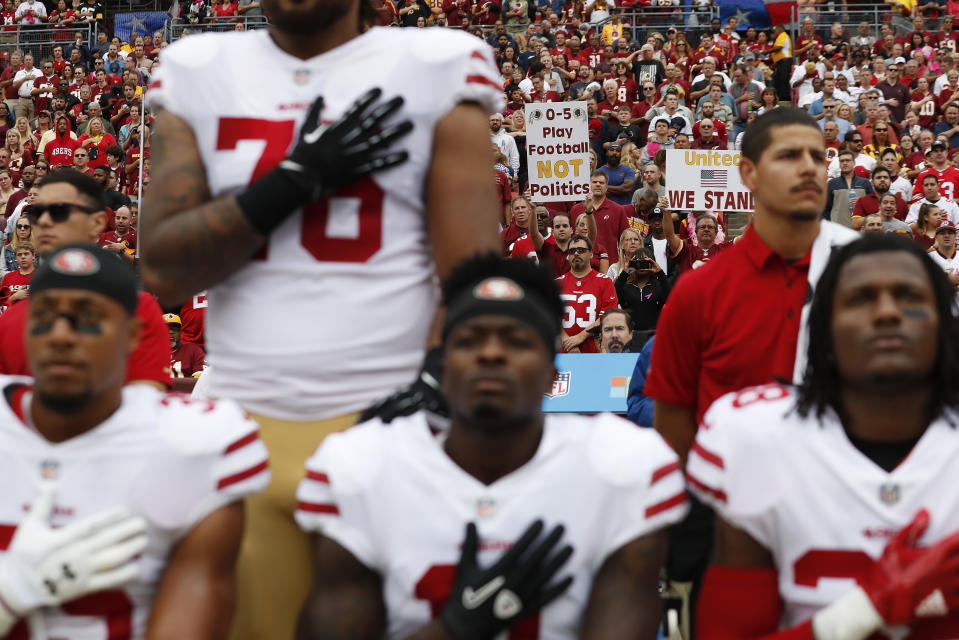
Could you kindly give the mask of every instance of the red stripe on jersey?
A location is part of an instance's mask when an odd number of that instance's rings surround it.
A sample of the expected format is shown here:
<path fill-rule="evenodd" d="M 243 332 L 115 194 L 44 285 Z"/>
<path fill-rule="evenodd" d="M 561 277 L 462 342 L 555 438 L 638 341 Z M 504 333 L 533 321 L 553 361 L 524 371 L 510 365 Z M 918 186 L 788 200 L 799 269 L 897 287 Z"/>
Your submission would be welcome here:
<path fill-rule="evenodd" d="M 686 474 L 686 478 L 689 483 L 694 486 L 724 503 L 727 503 L 727 496 L 723 491 L 716 489 L 707 485 L 693 476 L 687 471 Z"/>
<path fill-rule="evenodd" d="M 245 470 L 220 479 L 217 484 L 217 489 L 220 490 L 249 478 L 267 469 L 268 467 L 268 461 L 265 460 L 258 464 Z"/>
<path fill-rule="evenodd" d="M 679 493 L 667 499 L 648 507 L 645 512 L 645 517 L 649 518 L 675 507 L 684 504 L 686 501 L 686 492 L 684 490 Z"/>
<path fill-rule="evenodd" d="M 650 485 L 654 484 L 663 478 L 675 472 L 680 470 L 681 466 L 679 461 L 675 461 L 659 468 L 654 471 L 652 475 Z"/>
<path fill-rule="evenodd" d="M 469 83 L 485 84 L 494 88 L 501 91 L 503 88 L 501 84 L 494 81 L 482 75 L 476 74 L 467 76 L 466 82 Z"/>
<path fill-rule="evenodd" d="M 149 84 L 148 89 L 148 90 L 153 89 L 159 89 L 162 85 L 162 81 L 160 80 L 154 80 Z"/>
<path fill-rule="evenodd" d="M 335 504 L 325 503 L 314 503 L 299 501 L 298 504 L 298 510 L 314 513 L 319 513 L 335 515 L 339 515 L 340 513 L 338 508 Z"/>
<path fill-rule="evenodd" d="M 250 433 L 235 441 L 226 447 L 222 455 L 226 455 L 244 447 L 254 442 L 258 439 L 258 430 L 255 430 Z"/>
<path fill-rule="evenodd" d="M 326 484 L 330 484 L 329 478 L 327 474 L 323 472 L 317 472 L 308 470 L 306 476 L 307 479 Z"/>
<path fill-rule="evenodd" d="M 488 57 L 487 59 L 480 51 L 473 51 L 470 57 L 473 58 L 479 59 L 484 61 L 488 61 Z"/>
<path fill-rule="evenodd" d="M 712 464 L 721 469 L 724 469 L 724 462 L 720 456 L 706 449 L 697 441 L 694 444 L 692 450 L 707 462 Z"/>

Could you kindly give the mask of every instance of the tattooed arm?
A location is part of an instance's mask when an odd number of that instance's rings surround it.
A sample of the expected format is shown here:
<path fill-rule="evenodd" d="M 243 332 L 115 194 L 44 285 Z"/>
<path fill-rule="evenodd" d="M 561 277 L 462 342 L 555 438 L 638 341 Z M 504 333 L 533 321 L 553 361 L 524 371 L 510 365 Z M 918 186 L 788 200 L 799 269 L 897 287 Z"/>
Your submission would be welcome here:
<path fill-rule="evenodd" d="M 153 160 L 149 202 L 140 215 L 140 236 L 142 259 L 141 275 L 147 288 L 159 297 L 163 305 L 180 304 L 191 295 L 220 282 L 243 266 L 265 242 L 265 237 L 254 230 L 244 217 L 233 195 L 212 199 L 207 183 L 206 174 L 195 136 L 187 122 L 168 111 L 162 111 L 157 118 L 152 147 Z"/>
<path fill-rule="evenodd" d="M 655 639 L 662 612 L 662 602 L 658 590 L 660 570 L 666 557 L 667 541 L 666 531 L 662 530 L 634 539 L 610 555 L 603 564 L 594 581 L 583 622 L 581 636 L 582 640 Z"/>

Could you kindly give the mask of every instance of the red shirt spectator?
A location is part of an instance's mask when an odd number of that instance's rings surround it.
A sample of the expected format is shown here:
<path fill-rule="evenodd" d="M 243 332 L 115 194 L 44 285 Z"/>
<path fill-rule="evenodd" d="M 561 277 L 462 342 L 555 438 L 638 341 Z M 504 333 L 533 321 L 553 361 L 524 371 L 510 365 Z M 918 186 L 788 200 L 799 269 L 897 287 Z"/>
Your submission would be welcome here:
<path fill-rule="evenodd" d="M 208 305 L 206 290 L 195 295 L 182 306 L 179 314 L 182 323 L 181 328 L 181 338 L 183 342 L 195 344 L 201 347 L 205 346 L 204 334 L 205 312 Z"/>
<path fill-rule="evenodd" d="M 611 252 L 609 259 L 613 260 L 616 249 L 619 245 L 619 235 L 629 226 L 628 219 L 635 213 L 632 205 L 623 205 L 613 202 L 606 197 L 607 177 L 602 173 L 598 173 L 599 179 L 595 176 L 591 178 L 591 190 L 592 194 L 586 202 L 575 205 L 571 211 L 571 215 L 574 221 L 586 210 L 584 205 L 589 204 L 597 226 L 597 232 L 594 249 L 603 248 Z M 597 182 L 601 182 L 601 189 Z"/>
<path fill-rule="evenodd" d="M 170 382 L 170 350 L 169 333 L 163 319 L 161 309 L 156 301 L 150 294 L 141 291 L 135 315 L 143 324 L 143 332 L 136 348 L 128 358 L 126 381 L 143 380 L 155 381 L 168 386 Z M 30 375 L 24 342 L 26 320 L 30 304 L 14 304 L 0 318 L 0 342 L 4 347 L 0 352 L 0 373 L 11 375 Z"/>
<path fill-rule="evenodd" d="M 79 141 L 71 137 L 71 128 L 69 119 L 65 116 L 60 116 L 56 122 L 56 133 L 54 138 L 47 143 L 44 150 L 44 154 L 52 166 L 57 166 L 73 165 L 73 151 L 80 146 Z"/>
<path fill-rule="evenodd" d="M 33 273 L 37 270 L 33 263 L 33 253 L 31 250 L 30 255 L 30 263 L 28 267 L 29 270 L 25 274 L 22 263 L 19 269 L 4 274 L 3 279 L 0 283 L 0 305 L 5 307 L 11 304 L 16 304 L 22 302 L 27 298 L 19 297 L 11 303 L 10 296 L 21 290 L 30 291 L 30 282 L 33 278 Z"/>
<path fill-rule="evenodd" d="M 613 281 L 604 275 L 590 268 L 588 260 L 589 249 L 584 241 L 574 239 L 570 244 L 570 271 L 557 279 L 566 310 L 563 321 L 564 349 L 568 351 L 587 353 L 597 353 L 597 348 L 591 335 L 583 332 L 597 324 L 603 311 L 617 306 L 618 302 Z M 586 249 L 585 255 L 581 250 Z"/>

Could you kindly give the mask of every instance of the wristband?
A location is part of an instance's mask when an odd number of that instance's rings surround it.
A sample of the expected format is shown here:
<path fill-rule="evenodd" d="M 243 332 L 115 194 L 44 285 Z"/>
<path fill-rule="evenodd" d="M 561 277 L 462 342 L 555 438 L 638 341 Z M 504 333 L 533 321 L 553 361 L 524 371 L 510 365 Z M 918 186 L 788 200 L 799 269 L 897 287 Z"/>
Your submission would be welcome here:
<path fill-rule="evenodd" d="M 868 596 L 862 588 L 858 586 L 824 609 L 815 614 L 811 621 L 816 640 L 863 640 L 882 627 L 885 623 Z"/>
<path fill-rule="evenodd" d="M 302 167 L 289 161 L 282 161 L 281 165 L 271 171 L 252 184 L 247 190 L 237 195 L 237 203 L 244 217 L 257 232 L 264 236 L 268 236 L 298 209 L 318 195 L 317 183 L 306 174 Z"/>

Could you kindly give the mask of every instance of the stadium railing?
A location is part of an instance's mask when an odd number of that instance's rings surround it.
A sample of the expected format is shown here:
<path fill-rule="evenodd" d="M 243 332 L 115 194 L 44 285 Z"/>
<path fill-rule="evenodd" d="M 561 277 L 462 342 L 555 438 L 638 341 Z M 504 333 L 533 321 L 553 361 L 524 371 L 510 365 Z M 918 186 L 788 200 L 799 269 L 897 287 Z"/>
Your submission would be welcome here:
<path fill-rule="evenodd" d="M 194 24 L 180 18 L 165 21 L 163 30 L 168 42 L 172 42 L 180 38 L 184 32 L 225 32 L 235 30 L 237 22 L 242 22 L 246 29 L 259 29 L 269 26 L 269 22 L 265 16 L 242 16 L 238 18 L 224 19 L 214 19 L 208 18 L 201 22 Z"/>
<path fill-rule="evenodd" d="M 878 36 L 879 24 L 888 23 L 896 29 L 896 35 L 903 36 L 913 30 L 911 21 L 889 3 L 845 3 L 838 1 L 812 5 L 797 5 L 792 8 L 792 21 L 795 26 L 808 17 L 813 20 L 818 34 L 825 37 L 829 35 L 832 24 L 839 22 L 849 37 L 856 35 L 859 24 L 865 22 L 870 25 L 871 35 Z"/>
<path fill-rule="evenodd" d="M 20 50 L 25 53 L 30 52 L 33 56 L 38 67 L 41 60 L 52 56 L 54 46 L 64 46 L 70 44 L 73 40 L 75 33 L 80 32 L 84 33 L 84 41 L 90 43 L 93 32 L 92 25 L 86 25 L 74 28 L 43 28 L 19 25 L 4 26 L 0 32 L 0 49 L 9 52 L 16 50 Z"/>

